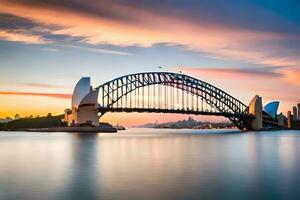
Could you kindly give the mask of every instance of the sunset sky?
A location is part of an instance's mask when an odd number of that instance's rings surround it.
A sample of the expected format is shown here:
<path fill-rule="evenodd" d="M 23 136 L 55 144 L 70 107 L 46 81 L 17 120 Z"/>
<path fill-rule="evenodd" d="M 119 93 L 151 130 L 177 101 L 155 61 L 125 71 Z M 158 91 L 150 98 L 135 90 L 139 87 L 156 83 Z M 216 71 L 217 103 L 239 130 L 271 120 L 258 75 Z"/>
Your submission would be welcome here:
<path fill-rule="evenodd" d="M 49 112 L 62 115 L 64 109 L 71 106 L 70 96 L 77 81 L 84 76 L 91 76 L 93 87 L 122 75 L 139 72 L 158 71 L 182 72 L 210 83 L 224 90 L 247 105 L 256 93 L 262 96 L 264 104 L 277 99 L 281 102 L 280 109 L 284 113 L 300 100 L 300 0 L 246 0 L 234 1 L 212 0 L 105 0 L 0 0 L 0 117 L 13 116 L 18 112 L 21 116 L 36 115 L 45 115 Z M 188 117 L 179 115 L 137 114 L 108 114 L 104 120 L 115 123 L 140 124 L 157 120 L 172 121 Z"/>

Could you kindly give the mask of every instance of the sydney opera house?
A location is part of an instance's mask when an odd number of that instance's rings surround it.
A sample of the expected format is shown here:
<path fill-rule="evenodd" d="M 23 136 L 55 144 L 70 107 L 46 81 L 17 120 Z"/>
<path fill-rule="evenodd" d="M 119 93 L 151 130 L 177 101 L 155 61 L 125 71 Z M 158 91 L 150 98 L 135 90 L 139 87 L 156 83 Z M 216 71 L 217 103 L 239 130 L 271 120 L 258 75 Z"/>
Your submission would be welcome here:
<path fill-rule="evenodd" d="M 76 85 L 73 92 L 72 98 L 71 109 L 66 109 L 65 112 L 65 121 L 67 122 L 68 126 L 99 126 L 98 106 L 98 90 L 93 90 L 93 89 L 90 82 L 90 77 L 82 77 Z"/>

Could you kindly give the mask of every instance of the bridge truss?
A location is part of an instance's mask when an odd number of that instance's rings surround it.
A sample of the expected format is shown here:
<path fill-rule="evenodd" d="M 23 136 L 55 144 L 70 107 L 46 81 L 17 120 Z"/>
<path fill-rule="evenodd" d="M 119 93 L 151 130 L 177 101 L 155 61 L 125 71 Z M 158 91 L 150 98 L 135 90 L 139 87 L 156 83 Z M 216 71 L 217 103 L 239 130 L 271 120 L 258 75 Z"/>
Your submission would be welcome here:
<path fill-rule="evenodd" d="M 247 106 L 237 99 L 220 89 L 210 84 L 192 77 L 182 74 L 166 72 L 149 72 L 147 73 L 142 73 L 132 74 L 120 77 L 105 83 L 94 89 L 99 91 L 98 92 L 99 111 L 102 115 L 107 112 L 146 112 L 169 113 L 194 114 L 199 115 L 208 115 L 223 116 L 229 119 L 240 129 L 245 129 L 247 125 L 246 120 L 253 117 L 247 113 Z"/>

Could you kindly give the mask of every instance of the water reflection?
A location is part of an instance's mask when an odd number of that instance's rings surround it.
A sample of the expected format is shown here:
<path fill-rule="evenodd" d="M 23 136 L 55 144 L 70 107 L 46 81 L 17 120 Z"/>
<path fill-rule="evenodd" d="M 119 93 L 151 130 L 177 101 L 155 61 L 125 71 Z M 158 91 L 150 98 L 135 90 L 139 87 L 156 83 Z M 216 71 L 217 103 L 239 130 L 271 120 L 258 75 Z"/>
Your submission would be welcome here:
<path fill-rule="evenodd" d="M 61 191 L 61 197 L 69 199 L 97 199 L 97 184 L 98 180 L 97 173 L 97 169 L 98 165 L 96 161 L 97 155 L 97 134 L 71 134 L 72 148 L 70 157 L 71 157 L 73 162 L 72 167 L 69 171 L 68 178 L 65 185 Z"/>
<path fill-rule="evenodd" d="M 69 134 L 65 133 L 51 134 L 0 133 L 0 199 L 142 199 L 245 199 L 286 198 L 295 199 L 300 197 L 299 189 L 300 161 L 300 131 L 287 131 L 259 133 L 245 133 L 217 130 L 210 131 L 182 130 L 164 130 L 137 129 L 125 131 L 120 134 Z"/>
<path fill-rule="evenodd" d="M 72 166 L 72 159 L 70 156 L 70 140 L 66 140 L 64 136 L 55 136 L 46 134 L 42 136 L 35 134 L 31 134 L 23 133 L 24 135 L 16 133 L 21 136 L 11 137 L 0 137 L 0 199 L 9 199 L 8 197 L 12 197 L 11 199 L 34 199 L 41 194 L 45 194 L 45 199 L 47 198 L 51 199 L 52 195 L 51 191 L 57 191 L 64 186 L 67 172 Z"/>

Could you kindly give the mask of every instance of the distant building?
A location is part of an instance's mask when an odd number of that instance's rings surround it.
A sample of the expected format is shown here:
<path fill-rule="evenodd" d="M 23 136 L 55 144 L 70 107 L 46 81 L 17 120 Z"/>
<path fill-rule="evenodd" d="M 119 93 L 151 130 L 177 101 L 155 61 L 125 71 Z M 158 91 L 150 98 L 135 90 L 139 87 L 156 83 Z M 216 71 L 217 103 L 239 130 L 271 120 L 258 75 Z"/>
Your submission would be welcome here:
<path fill-rule="evenodd" d="M 295 105 L 293 108 L 293 113 L 292 111 L 293 117 L 293 121 L 297 121 L 298 113 L 297 112 L 297 108 Z"/>
<path fill-rule="evenodd" d="M 285 123 L 287 120 L 287 118 L 281 113 L 277 115 L 278 125 L 283 127 L 284 125 L 285 127 Z"/>
<path fill-rule="evenodd" d="M 298 115 L 297 120 L 300 121 L 300 103 L 297 104 L 298 111 Z"/>
<path fill-rule="evenodd" d="M 292 126 L 292 118 L 291 111 L 288 111 L 287 114 L 288 128 L 291 128 Z"/>

